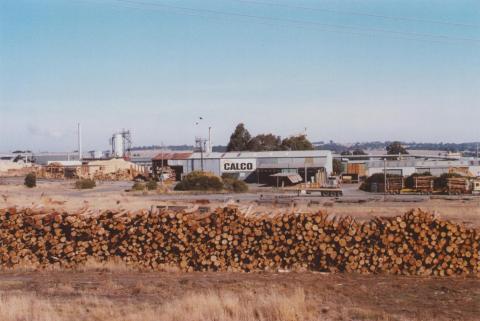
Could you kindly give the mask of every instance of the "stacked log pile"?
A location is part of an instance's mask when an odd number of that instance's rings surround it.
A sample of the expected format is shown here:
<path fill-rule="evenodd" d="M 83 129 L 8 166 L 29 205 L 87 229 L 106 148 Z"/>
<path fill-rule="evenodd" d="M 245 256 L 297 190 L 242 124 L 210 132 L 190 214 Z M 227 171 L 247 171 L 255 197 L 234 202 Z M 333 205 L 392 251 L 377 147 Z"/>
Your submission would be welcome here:
<path fill-rule="evenodd" d="M 403 177 L 401 176 L 387 176 L 386 180 L 387 186 L 386 192 L 388 193 L 395 194 L 399 194 L 402 189 L 404 188 L 404 184 Z"/>
<path fill-rule="evenodd" d="M 257 271 L 287 269 L 339 272 L 382 273 L 409 275 L 433 275 L 438 276 L 480 274 L 480 231 L 436 218 L 432 215 L 419 210 L 409 212 L 401 216 L 389 218 L 377 218 L 364 222 L 358 222 L 349 217 L 337 219 L 320 212 L 277 215 L 244 215 L 237 208 L 227 207 L 207 213 L 163 210 L 128 212 L 75 213 L 71 214 L 34 209 L 19 209 L 13 208 L 0 210 L 0 266 L 13 267 L 19 264 L 30 264 L 40 267 L 59 266 L 70 268 L 80 265 L 91 257 L 101 261 L 118 258 L 129 264 L 155 270 L 165 265 L 174 265 L 185 271 Z"/>
<path fill-rule="evenodd" d="M 466 178 L 464 177 L 451 177 L 447 179 L 447 193 L 450 194 L 464 194 L 468 192 L 469 192 L 468 187 L 468 182 Z"/>
<path fill-rule="evenodd" d="M 90 178 L 94 180 L 103 181 L 110 181 L 129 180 L 133 180 L 136 176 L 140 174 L 140 173 L 132 169 L 119 169 L 113 172 L 107 172 L 100 170 L 95 170 L 94 174 L 84 175 L 84 178 Z"/>
<path fill-rule="evenodd" d="M 429 194 L 433 192 L 434 188 L 434 183 L 435 177 L 433 176 L 415 176 L 414 178 L 413 176 L 414 186 L 414 190 L 418 192 L 425 193 Z"/>

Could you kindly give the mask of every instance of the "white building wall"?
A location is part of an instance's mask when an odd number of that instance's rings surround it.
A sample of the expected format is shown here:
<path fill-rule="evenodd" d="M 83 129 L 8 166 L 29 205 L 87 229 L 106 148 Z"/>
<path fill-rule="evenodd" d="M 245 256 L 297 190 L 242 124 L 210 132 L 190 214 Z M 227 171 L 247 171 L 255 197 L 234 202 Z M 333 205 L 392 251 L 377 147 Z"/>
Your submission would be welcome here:
<path fill-rule="evenodd" d="M 414 167 L 392 167 L 387 166 L 386 168 L 387 172 L 392 171 L 400 170 L 401 171 L 401 175 L 405 176 L 409 176 L 416 172 L 416 168 Z M 379 173 L 384 173 L 384 167 L 368 167 L 366 171 L 366 175 L 369 176 Z"/>

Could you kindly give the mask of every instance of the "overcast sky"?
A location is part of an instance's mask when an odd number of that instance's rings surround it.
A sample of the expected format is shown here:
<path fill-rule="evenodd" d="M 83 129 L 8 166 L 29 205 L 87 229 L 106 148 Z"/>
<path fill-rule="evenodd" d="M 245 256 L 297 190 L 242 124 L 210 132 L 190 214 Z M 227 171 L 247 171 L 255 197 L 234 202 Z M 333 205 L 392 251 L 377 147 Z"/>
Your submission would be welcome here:
<path fill-rule="evenodd" d="M 85 149 L 107 149 L 110 134 L 123 128 L 133 131 L 133 145 L 167 144 L 192 144 L 196 135 L 206 135 L 208 126 L 213 126 L 214 144 L 225 144 L 236 123 L 244 122 L 252 134 L 271 132 L 284 136 L 301 133 L 306 127 L 308 136 L 312 141 L 331 140 L 342 142 L 389 140 L 448 142 L 478 141 L 480 136 L 480 1 L 429 1 L 415 0 L 343 1 L 262 1 L 206 0 L 201 1 L 119 0 L 14 0 L 0 0 L 0 151 L 22 149 L 62 151 L 75 149 L 76 122 L 82 122 Z M 199 125 L 194 125 L 200 115 L 204 118 Z"/>

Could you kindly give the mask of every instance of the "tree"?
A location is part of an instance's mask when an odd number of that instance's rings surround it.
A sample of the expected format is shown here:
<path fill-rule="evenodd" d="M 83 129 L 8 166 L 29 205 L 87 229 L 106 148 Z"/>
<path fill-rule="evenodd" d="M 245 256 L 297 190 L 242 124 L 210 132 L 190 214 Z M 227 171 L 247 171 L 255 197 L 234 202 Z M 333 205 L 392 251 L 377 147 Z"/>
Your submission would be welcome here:
<path fill-rule="evenodd" d="M 352 154 L 355 155 L 367 155 L 367 153 L 366 153 L 361 149 L 357 149 L 353 150 Z"/>
<path fill-rule="evenodd" d="M 243 151 L 248 150 L 248 143 L 251 139 L 251 135 L 245 127 L 243 123 L 241 123 L 236 126 L 235 130 L 230 137 L 230 140 L 227 147 L 227 151 Z"/>
<path fill-rule="evenodd" d="M 310 141 L 306 138 L 306 135 L 296 135 L 298 136 L 293 136 L 283 139 L 281 146 L 283 150 L 312 150 L 315 148 L 314 147 Z"/>
<path fill-rule="evenodd" d="M 386 147 L 387 154 L 391 155 L 402 154 L 408 154 L 407 150 L 402 146 L 400 142 L 396 141 L 394 142 L 393 142 Z"/>
<path fill-rule="evenodd" d="M 252 138 L 248 143 L 248 150 L 253 151 L 273 151 L 280 150 L 281 148 L 281 140 L 280 136 L 276 136 L 272 134 L 261 134 Z"/>

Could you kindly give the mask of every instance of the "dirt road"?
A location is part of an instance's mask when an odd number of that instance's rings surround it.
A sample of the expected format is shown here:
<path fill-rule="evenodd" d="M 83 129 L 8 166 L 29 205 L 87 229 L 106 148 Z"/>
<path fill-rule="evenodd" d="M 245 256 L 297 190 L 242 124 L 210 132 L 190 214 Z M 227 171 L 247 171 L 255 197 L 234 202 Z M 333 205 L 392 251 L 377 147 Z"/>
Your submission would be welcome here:
<path fill-rule="evenodd" d="M 376 216 L 391 216 L 400 215 L 414 208 L 419 208 L 436 213 L 439 217 L 456 221 L 472 226 L 480 226 L 480 197 L 445 197 L 439 198 L 424 196 L 387 196 L 384 202 L 383 195 L 370 194 L 357 190 L 355 186 L 345 188 L 345 196 L 340 198 L 330 198 L 303 196 L 299 197 L 293 193 L 280 193 L 271 189 L 255 188 L 256 193 L 234 194 L 190 193 L 126 192 L 131 186 L 132 182 L 98 182 L 97 187 L 91 190 L 78 190 L 73 187 L 73 181 L 39 181 L 37 188 L 29 189 L 22 185 L 22 178 L 2 178 L 0 182 L 0 207 L 39 205 L 72 211 L 86 207 L 100 209 L 123 209 L 132 210 L 148 208 L 155 206 L 176 205 L 193 206 L 200 202 L 210 207 L 223 206 L 228 203 L 234 203 L 251 212 L 281 211 L 315 211 L 322 210 L 334 215 L 351 215 L 358 219 L 366 219 Z"/>

